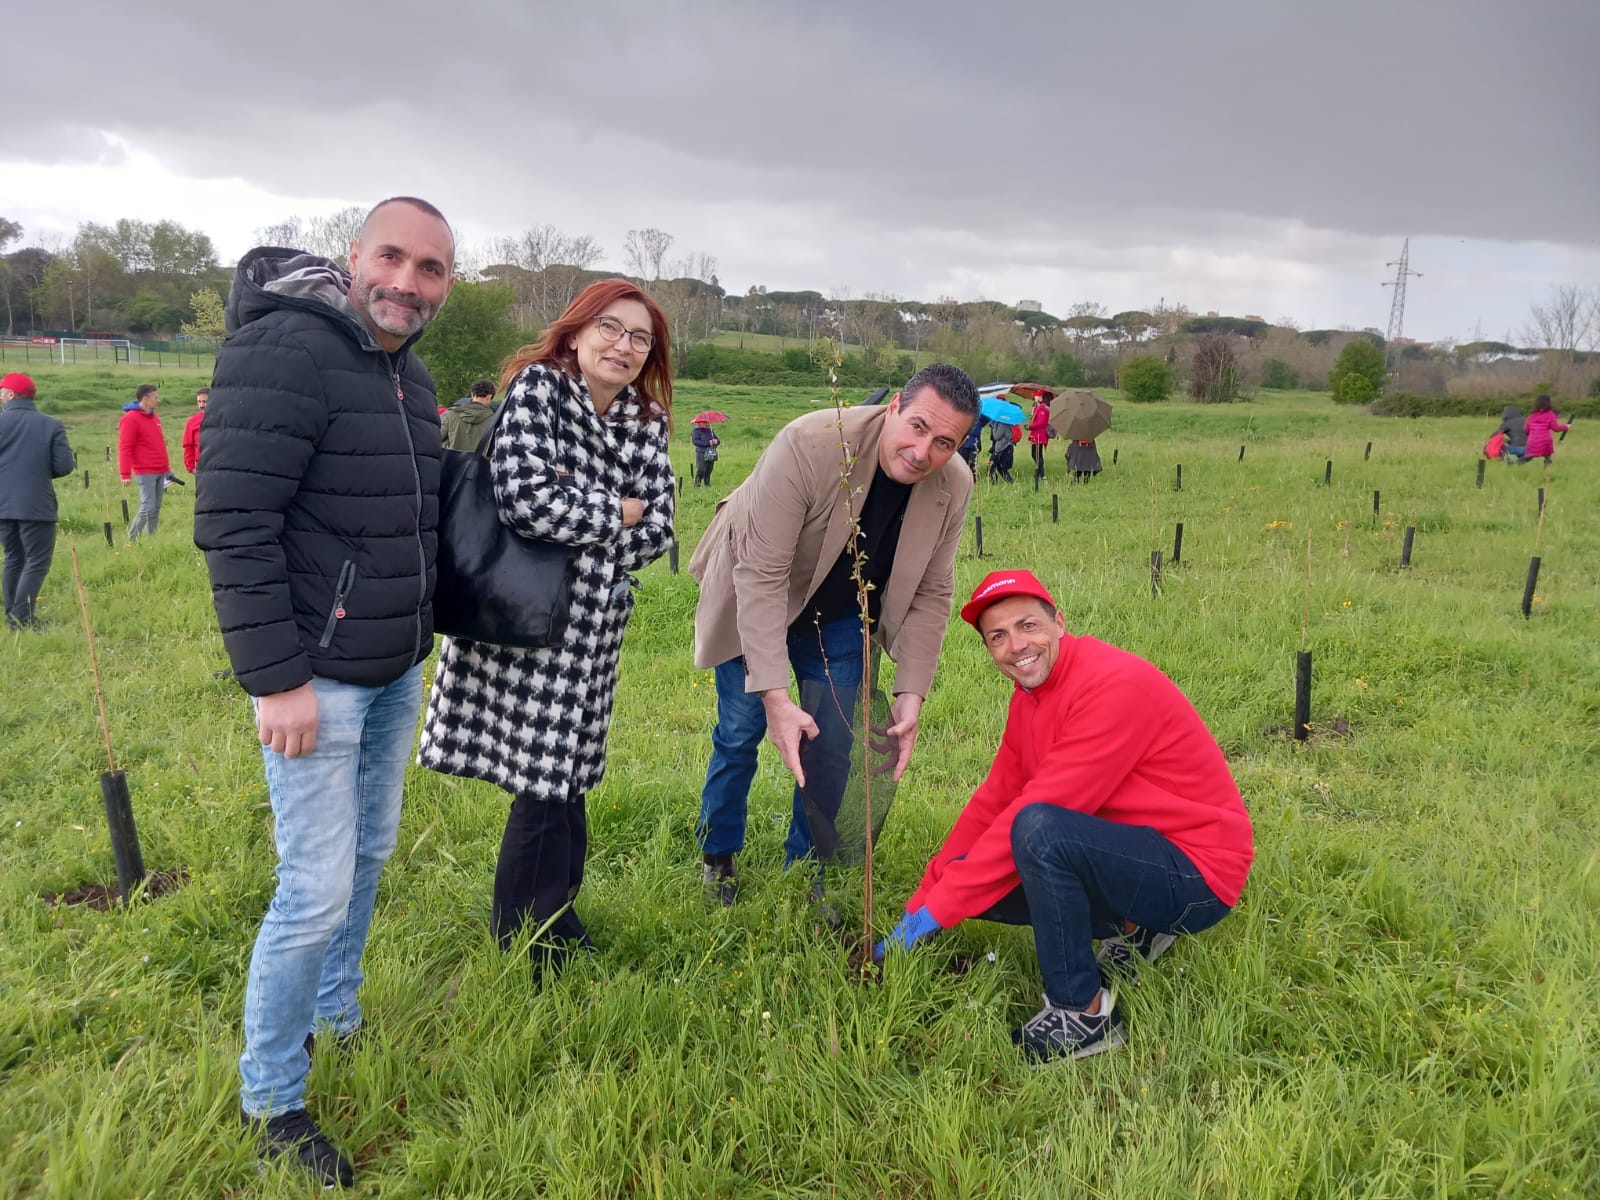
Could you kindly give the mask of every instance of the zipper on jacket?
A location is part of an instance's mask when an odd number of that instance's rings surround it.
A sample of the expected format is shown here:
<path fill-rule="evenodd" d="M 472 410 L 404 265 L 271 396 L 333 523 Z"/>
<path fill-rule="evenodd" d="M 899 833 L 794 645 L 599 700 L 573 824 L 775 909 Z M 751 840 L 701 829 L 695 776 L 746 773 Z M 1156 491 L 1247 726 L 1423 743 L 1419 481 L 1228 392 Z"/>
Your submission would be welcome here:
<path fill-rule="evenodd" d="M 433 648 L 422 646 L 423 634 L 421 619 L 421 610 L 427 598 L 427 566 L 425 549 L 421 537 L 421 522 L 423 503 L 422 487 L 415 443 L 409 427 L 409 418 L 405 408 L 405 395 L 399 371 L 391 358 L 390 374 L 395 388 L 397 404 L 408 443 L 413 474 L 416 515 L 415 535 L 419 558 L 419 590 L 418 603 L 415 615 L 415 635 L 414 644 L 419 655 L 424 655 Z"/>
<path fill-rule="evenodd" d="M 355 580 L 356 566 L 353 560 L 345 560 L 337 578 L 333 603 L 325 628 L 319 643 L 319 648 L 325 650 L 329 648 L 339 620 L 346 616 L 345 602 Z"/>

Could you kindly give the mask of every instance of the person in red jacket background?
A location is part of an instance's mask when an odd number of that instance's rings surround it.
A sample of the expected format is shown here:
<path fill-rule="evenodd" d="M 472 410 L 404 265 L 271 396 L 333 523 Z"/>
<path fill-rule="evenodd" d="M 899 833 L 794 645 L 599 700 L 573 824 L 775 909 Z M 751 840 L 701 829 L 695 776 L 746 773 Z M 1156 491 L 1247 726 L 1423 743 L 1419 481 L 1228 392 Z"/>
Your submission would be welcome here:
<path fill-rule="evenodd" d="M 1220 921 L 1239 900 L 1253 857 L 1252 825 L 1221 750 L 1184 694 L 1150 662 L 1093 638 L 1071 636 L 1046 587 L 1027 570 L 991 572 L 960 612 L 979 632 L 998 669 L 1016 684 L 997 756 L 906 905 L 906 914 L 878 950 L 908 949 L 933 933 L 973 917 L 1032 926 L 1045 989 L 1044 1008 L 1013 1035 L 1029 1059 L 1081 1058 L 1125 1043 L 1125 1032 L 1106 973 L 1125 973 L 1162 955 L 1181 933 L 1196 933 Z"/>
<path fill-rule="evenodd" d="M 199 435 L 209 396 L 209 388 L 202 387 L 196 391 L 197 411 L 189 417 L 185 425 L 182 438 L 182 452 L 185 469 L 192 474 L 197 468 L 200 454 Z"/>
<path fill-rule="evenodd" d="M 1045 473 L 1045 448 L 1050 439 L 1050 409 L 1048 400 L 1042 393 L 1036 397 L 1028 426 L 1028 433 L 1036 476 L 1043 477 Z"/>
<path fill-rule="evenodd" d="M 171 468 L 162 428 L 156 411 L 160 398 L 157 385 L 143 384 L 136 388 L 135 401 L 125 406 L 119 429 L 119 474 L 125 486 L 131 481 L 138 485 L 140 505 L 130 524 L 127 536 L 129 543 L 135 542 L 142 532 L 156 533 L 162 497 Z"/>

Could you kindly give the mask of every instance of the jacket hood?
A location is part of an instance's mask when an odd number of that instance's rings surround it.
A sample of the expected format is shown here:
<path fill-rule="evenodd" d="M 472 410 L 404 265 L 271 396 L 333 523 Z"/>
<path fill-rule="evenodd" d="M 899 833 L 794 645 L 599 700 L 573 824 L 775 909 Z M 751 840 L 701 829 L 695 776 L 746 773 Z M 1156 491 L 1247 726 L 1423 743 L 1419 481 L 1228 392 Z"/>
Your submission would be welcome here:
<path fill-rule="evenodd" d="M 1503 409 L 1502 416 L 1502 420 L 1515 420 L 1521 417 L 1520 409 L 1516 406 L 1512 405 L 1508 405 Z"/>
<path fill-rule="evenodd" d="M 142 411 L 140 404 L 136 401 L 127 402 L 123 407 L 123 411 L 126 412 L 138 410 Z"/>
<path fill-rule="evenodd" d="M 291 249 L 261 246 L 247 253 L 239 262 L 225 307 L 225 327 L 229 334 L 281 308 L 294 308 L 323 315 L 345 328 L 364 349 L 384 351 L 347 295 L 352 277 L 330 259 Z"/>

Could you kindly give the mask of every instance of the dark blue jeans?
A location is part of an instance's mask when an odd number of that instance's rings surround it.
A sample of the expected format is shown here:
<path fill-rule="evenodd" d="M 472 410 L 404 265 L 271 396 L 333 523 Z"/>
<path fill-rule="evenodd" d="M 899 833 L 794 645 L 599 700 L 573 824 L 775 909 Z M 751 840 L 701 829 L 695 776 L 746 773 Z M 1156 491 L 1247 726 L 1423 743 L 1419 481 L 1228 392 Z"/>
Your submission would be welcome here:
<path fill-rule="evenodd" d="M 1041 973 L 1050 1003 L 1081 1009 L 1091 1003 L 1102 983 L 1093 948 L 1093 938 L 1111 936 L 1123 921 L 1166 933 L 1196 933 L 1218 923 L 1231 909 L 1215 896 L 1187 855 L 1152 827 L 1124 825 L 1045 802 L 1023 807 L 1011 828 L 1012 852 L 1022 884 L 979 918 L 1032 927 Z"/>
<path fill-rule="evenodd" d="M 714 668 L 719 718 L 712 734 L 712 753 L 707 771 L 697 832 L 705 854 L 731 854 L 744 849 L 749 790 L 756 770 L 758 750 L 766 732 L 765 711 L 759 694 L 745 692 L 746 677 L 743 658 L 734 658 Z M 786 648 L 797 681 L 828 681 L 852 695 L 861 683 L 863 660 L 860 618 L 852 616 L 817 627 L 811 626 L 790 634 Z M 785 866 L 812 853 L 812 841 L 800 788 L 793 789 L 791 821 L 785 843 Z M 841 701 L 849 711 L 850 696 Z M 844 736 L 849 737 L 849 726 L 844 726 Z"/>

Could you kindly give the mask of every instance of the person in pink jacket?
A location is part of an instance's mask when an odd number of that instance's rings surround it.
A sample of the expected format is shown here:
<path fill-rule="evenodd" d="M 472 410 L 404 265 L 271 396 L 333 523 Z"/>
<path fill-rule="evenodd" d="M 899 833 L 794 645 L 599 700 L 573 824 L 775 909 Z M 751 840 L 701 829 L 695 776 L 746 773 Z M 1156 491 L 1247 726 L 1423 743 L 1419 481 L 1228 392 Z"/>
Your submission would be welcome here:
<path fill-rule="evenodd" d="M 1550 396 L 1545 394 L 1538 396 L 1523 426 L 1526 437 L 1524 460 L 1541 457 L 1551 461 L 1554 451 L 1552 432 L 1566 431 L 1570 427 L 1561 421 L 1553 408 Z"/>
<path fill-rule="evenodd" d="M 1125 1033 L 1109 978 L 1159 958 L 1182 933 L 1197 933 L 1219 922 L 1238 902 L 1254 855 L 1252 825 L 1222 752 L 1186 696 L 1150 662 L 1093 638 L 1070 635 L 1046 587 L 1027 570 L 991 572 L 960 612 L 978 630 L 995 664 L 1016 685 L 993 768 L 969 800 L 905 907 L 906 914 L 878 950 L 908 950 L 924 938 L 973 917 L 1032 926 L 1045 993 L 1043 1008 L 1013 1036 L 1034 1062 L 1086 1057 L 1125 1043 Z"/>
<path fill-rule="evenodd" d="M 1042 477 L 1045 473 L 1044 461 L 1045 447 L 1050 439 L 1050 410 L 1048 400 L 1042 395 L 1037 397 L 1030 418 L 1028 428 L 1029 438 L 1036 476 Z"/>

